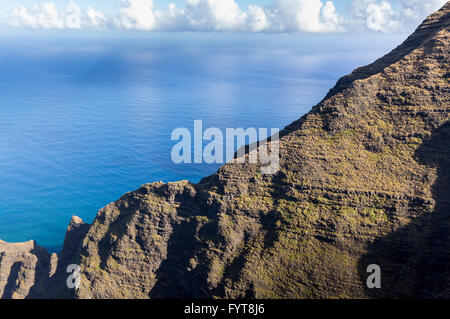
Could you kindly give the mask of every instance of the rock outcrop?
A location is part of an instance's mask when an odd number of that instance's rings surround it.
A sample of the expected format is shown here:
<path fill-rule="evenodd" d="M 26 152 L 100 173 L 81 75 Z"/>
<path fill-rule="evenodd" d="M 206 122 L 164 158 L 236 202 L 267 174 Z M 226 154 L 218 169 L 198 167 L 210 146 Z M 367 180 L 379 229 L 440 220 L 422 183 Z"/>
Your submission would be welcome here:
<path fill-rule="evenodd" d="M 449 186 L 450 166 L 450 85 L 449 40 L 450 2 L 441 9 L 432 15 L 401 45 L 389 54 L 341 79 L 325 98 L 306 115 L 285 128 L 280 135 L 280 169 L 276 175 L 261 175 L 259 164 L 227 164 L 196 185 L 188 182 L 147 184 L 100 210 L 91 226 L 72 220 L 58 266 L 46 266 L 50 256 L 38 257 L 28 249 L 23 257 L 0 257 L 0 288 L 7 285 L 6 297 L 25 297 L 31 277 L 24 284 L 4 279 L 20 272 L 11 266 L 15 260 L 30 259 L 31 270 L 39 259 L 53 276 L 47 284 L 66 288 L 63 274 L 68 263 L 80 264 L 82 285 L 75 292 L 55 292 L 62 297 L 93 298 L 402 298 L 450 298 L 450 190 Z M 366 287 L 367 267 L 370 263 L 380 265 L 382 273 L 382 288 L 370 290 Z"/>
<path fill-rule="evenodd" d="M 37 298 L 46 292 L 35 288 L 49 279 L 50 263 L 50 255 L 45 249 L 37 245 L 35 241 L 11 244 L 0 240 L 0 298 L 5 299 L 22 299 L 28 297 L 33 297 Z"/>
<path fill-rule="evenodd" d="M 20 299 L 29 298 L 33 299 L 52 298 L 73 298 L 75 295 L 75 291 L 68 288 L 66 282 L 70 273 L 67 272 L 67 267 L 72 264 L 79 265 L 79 249 L 83 239 L 89 229 L 89 225 L 83 222 L 79 217 L 73 216 L 67 230 L 63 247 L 59 256 L 55 253 L 50 255 L 45 248 L 38 246 L 35 241 L 31 241 L 23 243 L 6 243 L 0 239 L 0 299 Z"/>

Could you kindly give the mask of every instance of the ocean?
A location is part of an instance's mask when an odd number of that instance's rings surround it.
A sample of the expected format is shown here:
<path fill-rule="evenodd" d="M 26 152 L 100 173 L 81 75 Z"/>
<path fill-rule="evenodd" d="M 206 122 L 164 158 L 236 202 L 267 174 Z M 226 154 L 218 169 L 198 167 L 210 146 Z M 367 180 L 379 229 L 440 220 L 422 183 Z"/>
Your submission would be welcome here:
<path fill-rule="evenodd" d="M 65 33 L 26 33 L 0 36 L 0 239 L 12 242 L 34 240 L 51 251 L 58 251 L 62 245 L 66 228 L 73 214 L 91 223 L 100 208 L 146 183 L 157 181 L 174 181 L 187 179 L 194 182 L 215 172 L 220 165 L 194 164 L 174 164 L 171 159 L 171 150 L 175 143 L 171 139 L 171 132 L 180 126 L 192 130 L 194 120 L 202 120 L 205 128 L 282 128 L 303 115 L 322 99 L 340 77 L 390 51 L 404 38 L 400 35 L 345 35 L 186 33 Z"/>

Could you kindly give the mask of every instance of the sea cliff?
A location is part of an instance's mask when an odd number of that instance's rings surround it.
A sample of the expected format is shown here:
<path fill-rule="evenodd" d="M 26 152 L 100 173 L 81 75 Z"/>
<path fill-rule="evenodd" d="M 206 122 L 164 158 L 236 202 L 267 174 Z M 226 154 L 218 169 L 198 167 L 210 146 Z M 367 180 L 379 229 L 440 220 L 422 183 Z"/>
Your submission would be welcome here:
<path fill-rule="evenodd" d="M 261 175 L 259 164 L 227 164 L 197 184 L 187 182 L 147 184 L 100 210 L 91 226 L 74 217 L 69 227 L 61 254 L 51 256 L 34 242 L 19 244 L 0 243 L 0 296 L 4 298 L 333 298 L 450 298 L 450 189 L 449 40 L 450 2 L 441 9 L 428 17 L 406 41 L 384 57 L 340 79 L 323 100 L 308 113 L 280 132 L 280 170 L 275 175 Z M 370 263 L 380 265 L 382 272 L 382 288 L 370 290 L 366 287 L 367 267 Z M 81 277 L 79 289 L 69 290 L 66 285 L 68 264 L 80 265 Z"/>

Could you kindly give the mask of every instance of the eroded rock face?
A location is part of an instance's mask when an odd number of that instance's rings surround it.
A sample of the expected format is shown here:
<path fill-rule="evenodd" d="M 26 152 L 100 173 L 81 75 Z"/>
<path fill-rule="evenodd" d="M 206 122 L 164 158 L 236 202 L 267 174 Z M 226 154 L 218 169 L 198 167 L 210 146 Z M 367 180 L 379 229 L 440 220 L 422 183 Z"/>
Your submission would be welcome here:
<path fill-rule="evenodd" d="M 48 279 L 50 267 L 50 256 L 46 250 L 38 245 L 33 241 L 11 244 L 0 240 L 0 298 L 5 299 L 22 299 L 28 297 L 33 297 L 38 298 L 44 292 L 39 290 L 40 285 Z"/>
<path fill-rule="evenodd" d="M 65 263 L 79 263 L 82 273 L 80 290 L 65 296 L 83 298 L 240 298 L 311 298 L 350 297 L 355 298 L 450 297 L 450 246 L 449 175 L 450 127 L 449 42 L 450 2 L 432 15 L 400 46 L 388 55 L 340 80 L 323 101 L 309 113 L 284 129 L 280 136 L 280 171 L 274 175 L 261 175 L 259 165 L 228 164 L 198 184 L 186 182 L 146 185 L 100 210 L 92 226 L 76 223 L 74 240 L 67 243 Z M 377 263 L 382 269 L 382 289 L 368 290 L 366 286 L 366 267 Z M 62 285 L 62 277 L 54 276 L 53 287 Z M 9 272 L 8 268 L 0 267 L 0 274 Z"/>
<path fill-rule="evenodd" d="M 192 252 L 195 242 L 192 237 L 195 233 L 196 229 L 189 219 L 190 215 L 195 218 L 196 213 L 195 190 L 193 186 L 187 182 L 165 184 L 159 183 L 144 186 L 137 191 L 127 194 L 117 201 L 100 210 L 84 241 L 81 253 L 82 277 L 82 286 L 78 293 L 80 298 L 148 298 L 161 277 L 170 276 L 169 271 L 178 271 L 174 267 L 162 273 L 165 266 L 164 262 L 170 259 L 184 261 L 188 254 Z M 181 240 L 177 244 L 176 251 L 172 251 L 169 241 L 173 242 L 177 238 Z M 172 291 L 172 297 L 180 296 L 178 291 Z"/>
<path fill-rule="evenodd" d="M 38 246 L 35 241 L 31 241 L 23 243 L 6 243 L 0 239 L 0 298 L 7 299 L 18 299 L 31 298 L 35 299 L 46 298 L 73 298 L 75 294 L 74 289 L 69 289 L 66 283 L 69 273 L 67 273 L 67 267 L 72 264 L 80 264 L 80 254 L 79 250 L 83 239 L 88 231 L 89 225 L 85 223 L 78 217 L 74 216 L 68 226 L 64 243 L 63 248 L 59 256 L 55 253 L 51 255 L 42 247 Z"/>

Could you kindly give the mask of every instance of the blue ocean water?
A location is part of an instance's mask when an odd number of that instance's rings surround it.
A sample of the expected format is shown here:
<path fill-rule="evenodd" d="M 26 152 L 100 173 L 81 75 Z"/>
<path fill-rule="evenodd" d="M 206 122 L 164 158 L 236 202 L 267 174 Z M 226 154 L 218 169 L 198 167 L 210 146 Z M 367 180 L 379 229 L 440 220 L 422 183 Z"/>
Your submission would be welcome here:
<path fill-rule="evenodd" d="M 72 215 L 78 215 L 90 223 L 100 208 L 117 199 L 124 193 L 149 182 L 188 179 L 194 182 L 216 171 L 219 165 L 177 165 L 171 162 L 171 148 L 175 143 L 170 140 L 172 130 L 178 127 L 193 128 L 193 120 L 203 120 L 203 126 L 222 128 L 253 127 L 282 128 L 301 116 L 322 99 L 338 78 L 390 51 L 403 36 L 300 35 L 295 34 L 158 33 L 113 35 L 43 34 L 4 36 L 0 39 L 0 239 L 12 242 L 34 239 L 52 251 L 57 250 L 62 244 L 66 227 Z"/>

